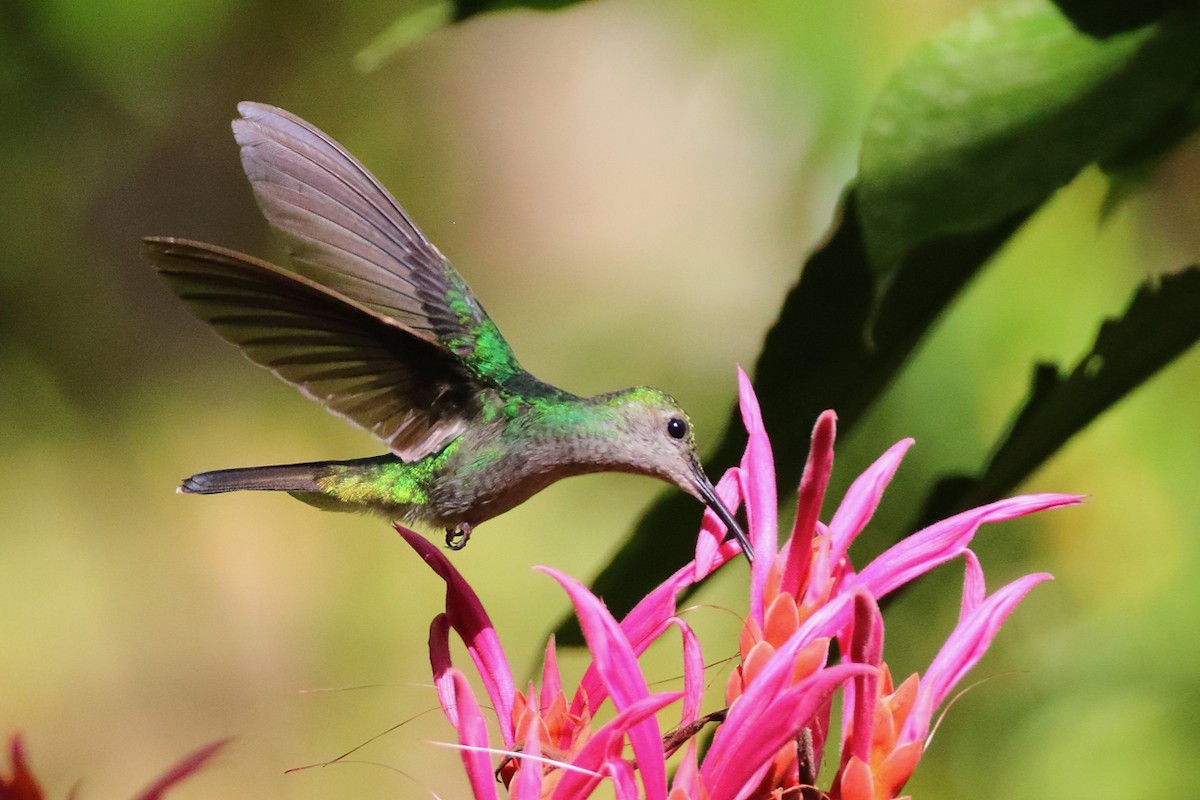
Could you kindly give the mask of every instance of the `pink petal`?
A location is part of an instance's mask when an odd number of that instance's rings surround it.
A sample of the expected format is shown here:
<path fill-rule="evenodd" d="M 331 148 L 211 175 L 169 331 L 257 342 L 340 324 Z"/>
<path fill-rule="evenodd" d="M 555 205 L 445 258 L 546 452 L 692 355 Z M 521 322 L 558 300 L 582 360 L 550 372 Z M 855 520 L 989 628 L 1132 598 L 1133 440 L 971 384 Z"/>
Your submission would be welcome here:
<path fill-rule="evenodd" d="M 666 630 L 676 611 L 676 599 L 679 593 L 692 584 L 694 571 L 692 563 L 681 568 L 637 603 L 621 623 L 621 630 L 636 655 L 640 655 Z M 608 691 L 602 680 L 597 663 L 593 662 L 587 669 L 580 682 L 572 704 L 572 713 L 579 714 L 584 710 L 585 699 L 589 709 L 593 711 L 599 707 L 608 696 Z"/>
<path fill-rule="evenodd" d="M 966 564 L 963 593 L 960 609 L 959 620 L 964 619 L 976 609 L 984 600 L 986 596 L 986 586 L 983 571 L 978 559 L 974 552 L 968 549 L 964 552 Z"/>
<path fill-rule="evenodd" d="M 879 598 L 935 567 L 961 554 L 968 546 L 980 526 L 985 523 L 1003 521 L 1038 511 L 1081 502 L 1082 497 L 1062 494 L 1033 494 L 1010 498 L 964 512 L 936 523 L 906 538 L 884 552 L 859 573 L 847 586 L 864 586 L 874 597 Z"/>
<path fill-rule="evenodd" d="M 12 775 L 10 780 L 0 774 L 0 799 L 5 800 L 42 800 L 44 793 L 28 762 L 24 744 L 20 734 L 14 734 L 10 741 L 10 755 L 12 766 Z"/>
<path fill-rule="evenodd" d="M 613 783 L 615 800 L 640 800 L 637 783 L 633 766 L 621 759 L 613 759 L 606 762 L 605 771 Z"/>
<path fill-rule="evenodd" d="M 212 760 L 231 740 L 227 738 L 210 743 L 188 755 L 172 767 L 149 787 L 136 797 L 135 800 L 160 800 L 169 790 L 174 788 L 181 782 L 202 768 Z M 5 788 L 0 784 L 0 790 Z"/>
<path fill-rule="evenodd" d="M 600 600 L 573 578 L 547 567 L 536 567 L 560 583 L 573 602 L 589 650 L 619 712 L 650 695 L 633 650 L 618 624 Z M 665 800 L 666 781 L 661 742 L 661 732 L 655 719 L 651 716 L 631 728 L 629 736 L 646 791 L 646 800 Z"/>
<path fill-rule="evenodd" d="M 831 722 L 833 696 L 829 696 L 814 716 L 809 726 L 812 735 L 813 751 L 816 765 L 820 765 L 823 761 L 825 746 L 830 732 Z"/>
<path fill-rule="evenodd" d="M 621 622 L 621 629 L 636 654 L 640 655 L 665 631 L 677 611 L 676 601 L 679 594 L 707 576 L 718 567 L 739 554 L 740 549 L 736 543 L 729 543 L 722 546 L 723 528 L 713 515 L 713 526 L 706 525 L 698 541 L 696 560 L 682 567 L 640 601 Z M 584 710 L 585 697 L 589 709 L 596 710 L 608 695 L 595 664 L 591 664 L 581 679 L 572 703 L 572 713 L 579 714 Z M 716 486 L 718 495 L 728 507 L 736 509 L 737 473 L 730 470 Z"/>
<path fill-rule="evenodd" d="M 636 654 L 640 655 L 664 632 L 677 611 L 676 600 L 681 592 L 705 578 L 719 567 L 741 553 L 736 542 L 723 543 L 725 531 L 723 526 L 711 511 L 706 511 L 697 545 L 696 558 L 678 570 L 639 602 L 621 622 L 621 629 Z M 585 704 L 594 711 L 609 696 L 594 662 L 586 671 L 573 698 L 571 709 L 574 714 L 582 713 Z M 739 471 L 735 468 L 726 472 L 715 488 L 720 499 L 729 508 L 736 512 L 740 502 Z"/>
<path fill-rule="evenodd" d="M 748 796 L 766 772 L 780 748 L 794 739 L 799 731 L 819 710 L 838 686 L 848 679 L 869 669 L 860 665 L 846 664 L 823 669 L 799 683 L 788 686 L 785 681 L 762 681 L 770 664 L 733 705 L 725 722 L 720 726 L 701 770 L 702 780 L 711 800 L 739 800 Z M 790 672 L 790 662 L 783 672 Z"/>
<path fill-rule="evenodd" d="M 914 443 L 913 439 L 907 438 L 892 446 L 852 483 L 829 524 L 832 537 L 832 554 L 835 561 L 844 555 L 853 541 L 868 523 L 878 506 L 884 492 L 907 451 Z"/>
<path fill-rule="evenodd" d="M 740 554 L 740 545 L 735 541 L 725 542 L 726 529 L 711 509 L 706 509 L 702 519 L 701 532 L 697 542 L 692 581 L 698 582 L 728 561 Z M 742 502 L 741 485 L 741 473 L 740 468 L 735 467 L 728 469 L 714 487 L 721 502 L 735 515 Z"/>
<path fill-rule="evenodd" d="M 456 728 L 459 724 L 457 708 L 455 704 L 456 693 L 454 688 L 453 671 L 449 646 L 449 623 L 445 614 L 436 615 L 431 624 L 428 642 L 435 689 L 439 702 L 449 722 Z"/>
<path fill-rule="evenodd" d="M 486 691 L 496 711 L 506 748 L 515 743 L 512 714 L 515 697 L 515 688 L 510 669 L 497 635 L 478 597 L 461 575 L 435 546 L 414 532 L 397 526 L 396 530 L 404 539 L 446 584 L 446 615 L 451 625 L 462 639 L 478 670 Z"/>
<path fill-rule="evenodd" d="M 777 498 L 773 456 L 753 388 L 746 374 L 738 368 L 739 399 L 743 421 L 748 434 L 748 442 L 741 464 L 742 493 L 745 501 L 751 546 L 757 556 L 751 568 L 750 616 L 761 626 L 764 620 L 763 590 L 777 549 Z"/>
<path fill-rule="evenodd" d="M 524 733 L 524 744 L 521 751 L 526 758 L 521 758 L 520 763 L 510 796 L 512 800 L 540 800 L 543 778 L 543 764 L 538 760 L 541 756 L 540 737 L 540 724 L 535 715 L 530 715 L 529 722 Z"/>
<path fill-rule="evenodd" d="M 803 588 L 802 583 L 807 580 L 811 556 L 811 544 L 829 481 L 834 457 L 833 447 L 836 436 L 836 414 L 830 409 L 819 416 L 814 426 L 809 452 L 799 486 L 797 511 L 792 533 L 786 544 L 786 565 L 781 586 L 783 591 L 799 596 Z"/>
<path fill-rule="evenodd" d="M 818 521 L 815 526 L 814 546 L 811 555 L 811 562 L 803 599 L 808 605 L 813 606 L 821 603 L 829 590 L 830 580 L 835 565 L 831 555 L 831 545 L 832 539 L 826 526 Z"/>
<path fill-rule="evenodd" d="M 817 638 L 834 635 L 850 623 L 853 611 L 852 596 L 843 593 L 813 613 L 770 658 L 732 706 L 726 719 L 719 729 L 702 768 L 702 779 L 710 794 L 710 800 L 735 797 L 737 789 L 745 785 L 748 792 L 781 745 L 820 710 L 826 709 L 825 701 L 838 683 L 869 668 L 857 664 L 824 669 L 797 684 L 791 684 L 791 675 L 798 651 Z M 718 792 L 718 779 L 725 793 Z"/>
<path fill-rule="evenodd" d="M 606 762 L 613 759 L 620 759 L 623 740 L 629 730 L 680 698 L 681 693 L 663 693 L 650 696 L 633 704 L 618 714 L 609 722 L 593 733 L 571 763 L 577 770 L 563 771 L 561 780 L 552 795 L 552 800 L 581 800 L 588 797 L 601 779 L 597 774 Z M 659 760 L 665 762 L 660 749 Z"/>
<path fill-rule="evenodd" d="M 853 631 L 850 636 L 849 662 L 872 667 L 871 671 L 855 677 L 846 692 L 843 710 L 843 739 L 842 764 L 852 756 L 856 756 L 864 762 L 870 762 L 874 730 L 874 720 L 878 695 L 879 675 L 878 668 L 881 664 L 883 644 L 883 620 L 877 604 L 869 594 L 858 590 L 855 594 Z"/>
<path fill-rule="evenodd" d="M 795 650 L 789 657 L 794 657 L 798 650 L 817 638 L 837 636 L 851 626 L 853 619 L 853 602 L 856 592 L 847 592 L 836 595 L 828 602 L 816 609 L 808 619 L 804 621 L 784 645 L 776 652 L 775 657 L 789 647 Z"/>
<path fill-rule="evenodd" d="M 694 736 L 688 743 L 672 782 L 672 789 L 680 789 L 690 798 L 702 798 L 703 792 L 697 755 L 697 742 Z"/>
<path fill-rule="evenodd" d="M 560 672 L 558 666 L 556 654 L 555 638 L 552 634 L 547 643 L 543 662 L 542 677 L 542 683 L 540 695 L 540 709 L 543 714 L 547 712 L 557 698 L 562 692 Z"/>
<path fill-rule="evenodd" d="M 704 663 L 702 650 L 698 639 L 692 629 L 680 619 L 676 618 L 671 621 L 681 631 L 684 666 L 684 698 L 681 725 L 689 724 L 698 718 L 704 691 Z"/>
<path fill-rule="evenodd" d="M 451 668 L 450 673 L 454 688 L 454 704 L 458 710 L 459 722 L 457 726 L 459 743 L 466 746 L 460 753 L 475 800 L 498 800 L 490 758 L 487 753 L 472 748 L 485 748 L 489 746 L 485 722 L 474 694 L 466 678 L 459 670 Z"/>
<path fill-rule="evenodd" d="M 1049 574 L 1039 573 L 1022 577 L 1000 589 L 959 622 L 933 661 L 920 683 L 917 698 L 898 739 L 898 744 L 916 741 L 923 742 L 927 734 L 933 715 L 955 686 L 984 655 L 1005 619 L 1032 588 L 1042 582 L 1053 578 Z"/>

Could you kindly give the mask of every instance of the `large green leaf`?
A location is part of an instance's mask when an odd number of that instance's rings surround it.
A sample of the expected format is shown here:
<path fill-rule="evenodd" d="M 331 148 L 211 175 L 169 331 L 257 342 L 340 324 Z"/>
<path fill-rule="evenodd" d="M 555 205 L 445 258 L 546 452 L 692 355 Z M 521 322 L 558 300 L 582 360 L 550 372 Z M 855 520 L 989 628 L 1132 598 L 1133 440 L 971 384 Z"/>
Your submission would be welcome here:
<path fill-rule="evenodd" d="M 1091 350 L 1065 378 L 1053 363 L 1036 365 L 1030 393 L 1007 434 L 1000 441 L 984 472 L 977 477 L 953 476 L 939 480 L 925 506 L 919 526 L 1009 493 L 1087 424 L 1200 340 L 1200 267 L 1196 266 L 1140 285 L 1123 316 L 1103 322 Z"/>
<path fill-rule="evenodd" d="M 1080 32 L 1051 4 L 1038 0 L 1015 0 L 984 9 L 953 25 L 921 48 L 889 79 L 865 131 L 860 160 L 860 211 L 872 264 L 883 274 L 895 269 L 914 245 L 938 236 L 972 231 L 1035 203 L 1071 180 L 1082 167 L 1120 151 L 1183 100 L 1200 74 L 1200 14 L 1179 12 L 1157 24 L 1100 41 Z"/>
<path fill-rule="evenodd" d="M 1142 26 L 1155 21 L 1176 9 L 1196 5 L 1196 0 L 1053 0 L 1059 8 L 1079 30 L 1097 37 L 1106 37 Z"/>
<path fill-rule="evenodd" d="M 1152 28 L 1098 41 L 1072 27 L 1049 2 L 1010 0 L 953 26 L 912 57 L 885 88 L 867 128 L 858 187 L 849 191 L 829 239 L 808 261 L 766 339 L 753 375 L 765 422 L 775 444 L 780 490 L 796 484 L 814 416 L 827 407 L 838 410 L 841 439 L 885 388 L 941 312 L 1028 215 L 1090 162 L 1129 151 L 1149 139 L 1173 110 L 1185 106 L 1200 69 L 1200 49 L 1192 43 L 1199 29 L 1196 14 L 1175 14 Z M 695 533 L 695 502 L 677 493 L 662 495 L 592 585 L 615 613 L 622 613 L 689 556 Z M 1078 430 L 1142 378 L 1126 370 L 1123 392 L 1104 394 L 1099 407 L 1063 407 L 1057 431 Z M 708 464 L 713 472 L 733 465 L 745 440 L 732 413 L 731 424 Z M 1031 436 L 1048 436 L 1041 449 L 1043 459 L 1057 448 L 1049 429 L 1029 428 Z M 559 630 L 560 642 L 578 642 L 577 633 L 568 621 Z M 1170 329 L 1176 318 L 1162 317 L 1158 322 Z M 1013 475 L 1029 474 L 1027 463 Z"/>
<path fill-rule="evenodd" d="M 454 0 L 456 19 L 461 20 L 477 14 L 505 9 L 520 8 L 526 8 L 538 10 L 552 10 L 575 4 L 582 0 Z"/>
<path fill-rule="evenodd" d="M 583 0 L 435 0 L 420 3 L 413 9 L 403 14 L 370 42 L 355 57 L 355 66 L 364 71 L 371 71 L 377 68 L 398 51 L 438 29 L 483 13 L 518 8 L 549 11 L 575 4 Z"/>

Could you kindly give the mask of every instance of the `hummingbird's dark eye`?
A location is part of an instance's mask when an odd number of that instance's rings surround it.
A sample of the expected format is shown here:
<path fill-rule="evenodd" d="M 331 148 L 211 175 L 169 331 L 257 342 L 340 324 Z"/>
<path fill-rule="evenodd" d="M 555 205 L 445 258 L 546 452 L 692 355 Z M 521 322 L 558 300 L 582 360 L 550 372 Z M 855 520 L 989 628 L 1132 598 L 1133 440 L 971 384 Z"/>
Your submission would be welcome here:
<path fill-rule="evenodd" d="M 667 423 L 666 429 L 670 437 L 677 439 L 683 439 L 687 434 L 687 423 L 683 420 L 677 417 L 673 417 Z"/>

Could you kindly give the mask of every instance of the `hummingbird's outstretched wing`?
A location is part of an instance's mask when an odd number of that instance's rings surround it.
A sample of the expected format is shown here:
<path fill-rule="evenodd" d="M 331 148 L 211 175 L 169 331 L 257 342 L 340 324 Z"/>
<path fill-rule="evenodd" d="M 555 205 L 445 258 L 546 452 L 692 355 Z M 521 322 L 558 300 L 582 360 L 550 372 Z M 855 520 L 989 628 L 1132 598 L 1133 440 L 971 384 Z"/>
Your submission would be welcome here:
<path fill-rule="evenodd" d="M 439 449 L 466 429 L 469 421 L 479 413 L 485 384 L 443 345 L 419 336 L 397 321 L 330 288 L 266 262 L 227 249 L 179 239 L 146 238 L 146 256 L 194 314 L 212 326 L 223 338 L 239 346 L 247 356 L 338 414 L 373 433 L 403 460 L 413 461 Z"/>
<path fill-rule="evenodd" d="M 522 372 L 509 347 L 456 270 L 423 235 L 382 185 L 338 143 L 305 121 L 285 111 L 267 105 L 245 102 L 237 106 L 242 117 L 233 122 L 234 135 L 240 146 L 243 165 L 264 215 L 284 240 L 295 269 L 305 277 L 389 319 L 425 341 L 442 346 L 462 360 L 462 364 L 486 382 L 501 384 Z"/>

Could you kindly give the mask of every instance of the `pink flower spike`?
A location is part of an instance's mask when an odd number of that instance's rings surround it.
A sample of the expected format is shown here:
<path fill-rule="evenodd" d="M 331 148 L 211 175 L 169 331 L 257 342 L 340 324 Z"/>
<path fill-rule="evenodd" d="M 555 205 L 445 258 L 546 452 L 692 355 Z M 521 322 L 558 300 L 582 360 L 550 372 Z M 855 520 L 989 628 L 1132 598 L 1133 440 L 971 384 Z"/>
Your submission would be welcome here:
<path fill-rule="evenodd" d="M 672 791 L 680 791 L 689 798 L 701 798 L 702 790 L 697 753 L 697 742 L 694 736 L 688 743 L 672 782 Z"/>
<path fill-rule="evenodd" d="M 776 482 L 773 457 L 754 390 L 745 372 L 739 367 L 737 372 L 741 413 L 748 436 L 748 442 L 741 464 L 741 480 L 749 530 L 748 534 L 754 553 L 758 556 L 751 567 L 750 615 L 761 626 L 764 621 L 763 591 L 778 545 Z"/>
<path fill-rule="evenodd" d="M 511 747 L 515 741 L 512 714 L 515 697 L 515 688 L 509 666 L 498 637 L 478 597 L 461 575 L 435 546 L 419 535 L 397 525 L 396 530 L 417 553 L 446 583 L 446 615 L 450 624 L 462 639 L 479 672 L 485 688 L 497 714 L 505 746 Z"/>
<path fill-rule="evenodd" d="M 968 546 L 982 524 L 1007 520 L 1042 510 L 1079 503 L 1083 499 L 1077 495 L 1055 494 L 1034 494 L 1013 497 L 963 512 L 934 524 L 908 537 L 885 551 L 860 572 L 849 584 L 855 586 L 864 586 L 874 597 L 879 598 L 937 566 L 961 554 Z"/>
<path fill-rule="evenodd" d="M 44 797 L 42 789 L 28 762 L 22 737 L 18 734 L 12 736 L 9 749 L 12 766 L 11 780 L 0 773 L 0 797 L 4 800 L 39 800 Z"/>
<path fill-rule="evenodd" d="M 830 579 L 836 566 L 831 553 L 831 537 L 826 526 L 818 521 L 815 526 L 815 533 L 811 546 L 811 562 L 806 579 L 803 601 L 811 606 L 823 602 L 825 593 L 829 591 Z"/>
<path fill-rule="evenodd" d="M 510 794 L 511 800 L 540 800 L 543 780 L 543 766 L 541 760 L 540 721 L 536 716 L 531 714 L 524 733 L 523 756 Z"/>
<path fill-rule="evenodd" d="M 698 717 L 703 697 L 704 667 L 703 653 L 699 641 L 691 627 L 676 617 L 671 623 L 680 629 L 684 659 L 684 702 L 680 725 L 686 725 L 695 721 Z"/>
<path fill-rule="evenodd" d="M 449 646 L 449 623 L 445 614 L 436 615 L 430 626 L 429 643 L 430 658 L 436 695 L 449 722 L 457 729 L 459 722 L 452 671 L 453 671 Z"/>
<path fill-rule="evenodd" d="M 786 544 L 786 565 L 782 581 L 782 591 L 798 596 L 803 588 L 802 584 L 807 578 L 811 555 L 811 545 L 830 477 L 834 458 L 833 446 L 836 438 L 836 413 L 827 409 L 818 418 L 814 426 L 809 452 L 799 486 L 797 511 L 792 533 Z"/>
<path fill-rule="evenodd" d="M 696 559 L 681 568 L 642 599 L 621 622 L 621 630 L 636 654 L 640 656 L 666 629 L 677 611 L 676 600 L 681 592 L 706 577 L 717 568 L 738 555 L 741 549 L 736 542 L 722 543 L 723 534 L 718 533 L 718 523 L 714 514 L 711 525 L 705 523 L 698 541 Z M 572 713 L 579 714 L 584 710 L 584 701 L 592 709 L 598 708 L 608 695 L 594 663 L 584 673 L 572 702 Z M 716 487 L 718 495 L 727 507 L 736 510 L 738 503 L 737 469 L 727 472 Z"/>
<path fill-rule="evenodd" d="M 920 683 L 917 698 L 897 740 L 898 745 L 913 742 L 925 743 L 933 715 L 955 686 L 983 657 L 1005 619 L 1033 587 L 1053 577 L 1048 574 L 1039 573 L 1025 576 L 1003 587 L 976 607 L 960 621 L 935 658 Z"/>
<path fill-rule="evenodd" d="M 552 634 L 547 643 L 543 661 L 542 678 L 540 697 L 540 710 L 544 715 L 550 708 L 556 699 L 562 692 L 561 677 L 557 661 L 555 639 Z"/>
<path fill-rule="evenodd" d="M 843 766 L 852 755 L 870 764 L 879 681 L 878 669 L 882 660 L 884 630 L 882 616 L 874 598 L 860 590 L 855 593 L 853 630 L 850 637 L 848 662 L 873 667 L 871 671 L 853 678 L 846 693 L 843 711 L 843 737 L 846 741 L 842 754 Z"/>
<path fill-rule="evenodd" d="M 572 600 L 589 650 L 618 712 L 649 696 L 649 691 L 632 648 L 615 620 L 600 600 L 593 595 L 577 580 L 545 566 L 536 568 L 559 582 Z M 628 735 L 641 772 L 647 800 L 666 800 L 666 777 L 661 744 L 661 732 L 655 718 L 649 717 L 631 728 Z"/>
<path fill-rule="evenodd" d="M 712 800 L 740 800 L 748 796 L 769 768 L 781 747 L 791 741 L 824 704 L 836 688 L 847 680 L 870 669 L 861 665 L 846 664 L 823 669 L 784 690 L 774 681 L 763 681 L 766 668 L 731 707 L 725 722 L 720 726 L 701 770 L 702 781 Z M 785 672 L 791 672 L 790 660 L 785 666 Z"/>
<path fill-rule="evenodd" d="M 740 545 L 735 541 L 725 542 L 725 527 L 711 509 L 706 509 L 702 518 L 701 533 L 697 542 L 694 562 L 692 582 L 698 582 L 728 561 L 740 554 Z M 715 486 L 716 493 L 721 501 L 732 513 L 736 514 L 742 502 L 741 485 L 741 471 L 737 466 L 727 470 Z"/>
<path fill-rule="evenodd" d="M 852 595 L 842 594 L 821 607 L 778 648 L 730 708 L 725 722 L 720 726 L 702 769 L 702 777 L 712 799 L 735 796 L 734 788 L 758 781 L 748 770 L 765 770 L 779 748 L 821 709 L 837 684 L 870 668 L 857 665 L 846 665 L 822 670 L 794 685 L 791 680 L 796 657 L 800 650 L 816 639 L 835 634 L 849 624 L 853 614 Z M 718 774 L 727 791 L 723 796 L 715 790 Z M 813 682 L 819 676 L 826 676 L 831 683 Z"/>
<path fill-rule="evenodd" d="M 228 738 L 212 742 L 187 755 L 173 766 L 150 786 L 136 796 L 134 800 L 161 800 L 171 790 L 209 764 L 232 740 Z M 9 750 L 12 765 L 11 776 L 6 776 L 0 769 L 0 800 L 44 800 L 45 795 L 41 786 L 29 765 L 21 735 L 17 734 L 10 739 Z M 69 800 L 78 796 L 74 788 L 68 795 Z"/>
<path fill-rule="evenodd" d="M 640 655 L 665 631 L 676 612 L 676 599 L 678 594 L 694 582 L 694 571 L 692 563 L 681 568 L 637 603 L 621 623 L 621 630 L 636 655 Z M 588 707 L 593 710 L 599 707 L 608 696 L 608 691 L 601 678 L 597 664 L 593 662 L 582 677 L 572 703 L 572 714 L 580 714 L 584 709 L 585 700 Z M 734 549 L 730 555 L 736 555 L 738 549 Z"/>
<path fill-rule="evenodd" d="M 633 766 L 624 760 L 612 759 L 606 763 L 606 771 L 613 783 L 615 800 L 640 800 L 635 774 Z"/>
<path fill-rule="evenodd" d="M 488 747 L 486 724 L 477 701 L 466 678 L 459 670 L 451 668 L 450 673 L 454 688 L 454 702 L 459 714 L 459 722 L 457 726 L 459 743 L 465 746 L 460 753 L 475 800 L 498 800 L 490 758 L 483 750 Z"/>
<path fill-rule="evenodd" d="M 582 800 L 590 795 L 600 780 L 599 773 L 605 763 L 613 759 L 620 759 L 623 739 L 629 730 L 662 709 L 680 699 L 681 693 L 663 693 L 650 696 L 631 705 L 595 732 L 576 755 L 572 763 L 574 769 L 564 772 L 558 785 L 551 796 L 552 800 Z M 658 760 L 663 762 L 665 772 L 665 758 L 660 750 Z"/>
<path fill-rule="evenodd" d="M 190 754 L 175 765 L 149 787 L 136 797 L 135 800 L 160 800 L 170 790 L 209 763 L 231 740 L 227 738 L 210 743 Z"/>
<path fill-rule="evenodd" d="M 964 553 L 966 563 L 962 601 L 961 600 L 959 620 L 963 620 L 983 602 L 986 596 L 986 587 L 984 575 L 978 558 L 973 551 L 967 549 Z"/>
<path fill-rule="evenodd" d="M 829 524 L 829 528 L 833 541 L 833 558 L 835 562 L 846 553 L 851 544 L 867 524 L 877 509 L 884 491 L 894 475 L 908 449 L 914 444 L 914 439 L 906 438 L 892 446 L 852 483 Z"/>

